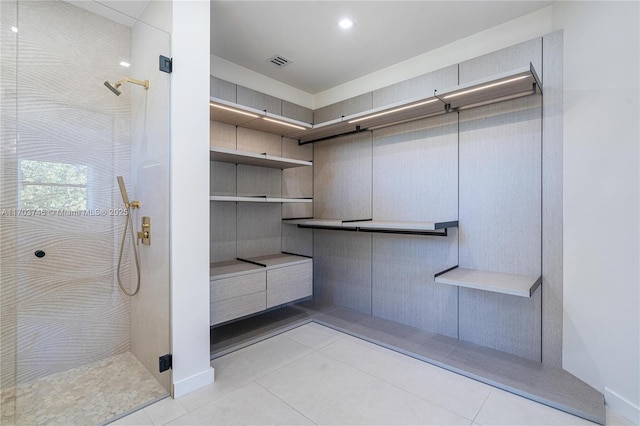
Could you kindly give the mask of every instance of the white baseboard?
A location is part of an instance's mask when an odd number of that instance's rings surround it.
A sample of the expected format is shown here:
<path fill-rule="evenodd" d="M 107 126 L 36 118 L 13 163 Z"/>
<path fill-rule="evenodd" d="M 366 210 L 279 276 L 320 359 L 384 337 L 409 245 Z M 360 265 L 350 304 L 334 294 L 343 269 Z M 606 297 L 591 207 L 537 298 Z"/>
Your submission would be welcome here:
<path fill-rule="evenodd" d="M 178 382 L 174 382 L 172 388 L 172 397 L 177 398 L 181 397 L 198 389 L 214 382 L 215 378 L 215 373 L 213 368 L 209 366 L 209 369 L 189 377 Z"/>
<path fill-rule="evenodd" d="M 605 404 L 635 425 L 640 425 L 640 408 L 613 391 L 605 387 Z"/>

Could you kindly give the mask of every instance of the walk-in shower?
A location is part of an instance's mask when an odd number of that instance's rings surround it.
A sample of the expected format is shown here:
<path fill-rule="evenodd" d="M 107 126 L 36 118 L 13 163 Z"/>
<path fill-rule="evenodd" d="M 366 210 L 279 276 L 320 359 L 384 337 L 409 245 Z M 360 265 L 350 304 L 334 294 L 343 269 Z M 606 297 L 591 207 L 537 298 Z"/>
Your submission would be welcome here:
<path fill-rule="evenodd" d="M 157 18 L 171 12 L 160 2 L 146 2 L 138 20 L 120 14 L 98 2 L 0 0 L 0 232 L 0 424 L 20 426 L 50 425 L 99 425 L 140 406 L 167 396 L 171 387 L 171 371 L 159 372 L 159 357 L 170 353 L 169 290 L 169 212 L 170 94 L 171 75 L 158 70 L 158 55 L 170 56 L 171 34 L 158 27 Z M 137 247 L 137 256 L 128 240 L 122 246 L 123 220 L 127 234 L 144 215 L 154 218 L 154 244 Z M 134 211 L 134 188 L 144 188 L 142 204 Z M 150 79 L 151 84 L 127 77 L 116 81 L 112 79 L 132 75 Z M 120 94 L 117 98 L 102 86 L 106 80 L 112 88 Z M 138 293 L 128 298 L 118 285 Z M 141 285 L 137 289 L 136 264 L 140 266 Z M 155 26 L 145 24 L 145 18 L 154 19 Z"/>

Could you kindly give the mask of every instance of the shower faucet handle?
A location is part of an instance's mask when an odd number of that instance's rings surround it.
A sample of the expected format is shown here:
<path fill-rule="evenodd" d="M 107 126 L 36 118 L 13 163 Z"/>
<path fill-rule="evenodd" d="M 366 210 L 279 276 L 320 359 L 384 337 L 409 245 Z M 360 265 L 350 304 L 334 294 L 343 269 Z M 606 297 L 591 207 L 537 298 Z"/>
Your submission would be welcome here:
<path fill-rule="evenodd" d="M 144 216 L 140 219 L 142 220 L 142 225 L 141 223 L 142 230 L 138 232 L 138 245 L 141 240 L 143 245 L 151 245 L 151 239 L 150 235 L 151 229 L 151 218 L 148 216 Z"/>

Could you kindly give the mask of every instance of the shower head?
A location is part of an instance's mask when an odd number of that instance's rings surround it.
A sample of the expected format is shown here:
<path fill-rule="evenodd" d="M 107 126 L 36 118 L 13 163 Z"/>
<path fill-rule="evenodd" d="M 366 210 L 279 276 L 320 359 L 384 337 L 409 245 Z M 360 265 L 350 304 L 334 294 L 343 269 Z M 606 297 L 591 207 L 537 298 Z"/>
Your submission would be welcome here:
<path fill-rule="evenodd" d="M 121 91 L 117 88 L 121 85 L 117 83 L 113 84 L 108 81 L 105 81 L 104 84 L 107 88 L 113 92 L 116 96 L 120 96 L 121 95 Z"/>
<path fill-rule="evenodd" d="M 134 79 L 129 77 L 125 77 L 115 82 L 117 83 L 112 83 L 108 81 L 104 81 L 104 85 L 115 94 L 119 97 L 122 92 L 119 89 L 120 86 L 125 83 L 132 83 L 138 85 L 143 86 L 146 91 L 149 87 L 149 80 L 143 80 L 145 81 Z"/>
<path fill-rule="evenodd" d="M 124 180 L 122 176 L 117 176 L 117 179 L 120 190 L 124 204 L 128 206 L 130 203 L 125 185 Z"/>

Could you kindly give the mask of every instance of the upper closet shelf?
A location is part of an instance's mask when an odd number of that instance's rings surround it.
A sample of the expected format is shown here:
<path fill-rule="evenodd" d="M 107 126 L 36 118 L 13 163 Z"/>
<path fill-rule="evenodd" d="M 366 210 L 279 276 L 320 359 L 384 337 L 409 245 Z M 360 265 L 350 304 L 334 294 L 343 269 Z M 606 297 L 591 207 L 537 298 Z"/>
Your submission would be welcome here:
<path fill-rule="evenodd" d="M 525 297 L 530 297 L 541 283 L 542 279 L 541 276 L 531 276 L 493 272 L 461 268 L 455 267 L 456 268 L 435 275 L 434 281 L 439 283 L 493 292 Z"/>
<path fill-rule="evenodd" d="M 277 197 L 255 196 L 234 196 L 212 195 L 210 197 L 210 201 L 233 202 L 239 202 L 280 203 L 312 203 L 314 199 L 308 198 L 285 198 Z"/>
<path fill-rule="evenodd" d="M 441 93 L 437 93 L 437 97 L 447 104 L 452 109 L 466 109 L 504 101 L 534 94 L 538 92 L 542 93 L 542 87 L 537 74 L 531 62 L 529 67 L 524 67 L 505 73 L 493 76 L 489 78 L 475 81 L 460 85 L 451 90 L 447 90 Z"/>
<path fill-rule="evenodd" d="M 212 120 L 242 127 L 246 127 L 299 140 L 300 143 L 309 143 L 389 126 L 442 114 L 452 111 L 480 106 L 542 92 L 542 86 L 533 65 L 529 66 L 462 85 L 444 91 L 437 89 L 428 95 L 343 117 L 334 120 L 312 125 L 215 98 L 211 98 L 210 116 Z"/>
<path fill-rule="evenodd" d="M 313 166 L 312 162 L 286 158 L 264 154 L 260 154 L 212 147 L 210 150 L 210 161 L 218 161 L 222 162 L 247 165 L 281 169 L 285 169 L 298 167 Z"/>
<path fill-rule="evenodd" d="M 279 135 L 284 136 L 288 134 L 312 128 L 311 124 L 270 113 L 264 110 L 260 110 L 213 97 L 210 97 L 210 120 Z"/>

